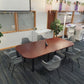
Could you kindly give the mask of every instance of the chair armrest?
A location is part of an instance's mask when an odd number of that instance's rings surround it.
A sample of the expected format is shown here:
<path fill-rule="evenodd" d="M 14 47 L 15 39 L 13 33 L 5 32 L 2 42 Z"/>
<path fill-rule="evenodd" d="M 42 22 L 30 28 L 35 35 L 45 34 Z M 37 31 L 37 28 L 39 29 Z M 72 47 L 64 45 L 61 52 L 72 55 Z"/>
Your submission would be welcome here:
<path fill-rule="evenodd" d="M 17 58 L 16 54 L 15 56 L 8 57 L 11 59 L 13 59 Z"/>
<path fill-rule="evenodd" d="M 46 62 L 43 60 L 42 59 L 42 63 L 44 63 L 46 65 L 51 65 L 55 63 L 61 62 L 61 60 L 62 60 L 59 56 L 55 55 L 54 56 L 50 61 Z"/>
<path fill-rule="evenodd" d="M 4 51 L 4 54 L 8 56 L 13 53 L 16 53 L 16 50 L 12 50 L 14 51 L 11 51 L 7 52 L 9 51 Z"/>
<path fill-rule="evenodd" d="M 81 50 L 77 48 L 75 48 L 73 49 L 79 52 L 81 52 Z"/>
<path fill-rule="evenodd" d="M 14 53 L 16 53 L 16 50 L 12 50 L 14 51 L 10 51 L 9 54 Z"/>
<path fill-rule="evenodd" d="M 42 61 L 42 62 L 42 63 L 46 64 L 48 63 L 43 60 Z"/>
<path fill-rule="evenodd" d="M 77 55 L 73 52 L 67 52 L 64 54 L 69 55 Z"/>
<path fill-rule="evenodd" d="M 16 58 L 11 60 L 12 63 L 15 64 L 22 62 L 23 62 L 23 61 L 22 57 L 18 57 Z"/>
<path fill-rule="evenodd" d="M 53 60 L 57 61 L 61 61 L 62 60 L 59 56 L 55 55 L 54 54 Z"/>
<path fill-rule="evenodd" d="M 80 54 L 80 53 L 84 52 L 84 50 L 78 49 L 79 48 L 74 48 L 74 49 L 76 52 L 76 54 Z"/>

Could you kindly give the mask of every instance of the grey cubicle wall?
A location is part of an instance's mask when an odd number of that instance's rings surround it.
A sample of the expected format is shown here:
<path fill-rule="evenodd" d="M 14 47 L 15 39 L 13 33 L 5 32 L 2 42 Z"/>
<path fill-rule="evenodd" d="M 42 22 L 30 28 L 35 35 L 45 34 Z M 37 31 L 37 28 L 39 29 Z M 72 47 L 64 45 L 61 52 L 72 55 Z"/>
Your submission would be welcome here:
<path fill-rule="evenodd" d="M 30 28 L 34 28 L 34 12 L 22 12 L 18 13 L 18 18 L 19 30 L 30 29 Z"/>
<path fill-rule="evenodd" d="M 0 23 L 2 26 L 2 28 L 0 30 L 2 32 L 15 31 L 15 27 L 14 18 L 14 13 L 0 13 Z"/>

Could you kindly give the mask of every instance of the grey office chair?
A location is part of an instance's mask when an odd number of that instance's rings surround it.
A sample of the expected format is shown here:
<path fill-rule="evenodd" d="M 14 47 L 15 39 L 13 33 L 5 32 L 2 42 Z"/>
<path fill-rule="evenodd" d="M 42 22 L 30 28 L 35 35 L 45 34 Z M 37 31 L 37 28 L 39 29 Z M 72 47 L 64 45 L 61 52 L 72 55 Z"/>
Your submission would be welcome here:
<path fill-rule="evenodd" d="M 78 63 L 79 69 L 80 67 L 80 65 L 79 60 L 82 52 L 84 52 L 84 50 L 81 50 L 77 48 L 73 48 L 73 51 L 70 51 L 66 52 L 66 56 L 68 56 L 71 64 L 72 64 L 72 70 L 70 71 L 73 71 L 73 66 L 74 62 Z"/>
<path fill-rule="evenodd" d="M 75 36 L 71 36 L 71 37 L 67 39 L 70 41 L 75 42 L 76 40 L 75 41 Z"/>
<path fill-rule="evenodd" d="M 22 44 L 28 43 L 31 42 L 28 38 L 22 38 Z"/>
<path fill-rule="evenodd" d="M 42 64 L 48 71 L 52 71 L 56 69 L 58 73 L 60 79 L 59 69 L 58 71 L 58 69 L 60 66 L 61 62 L 61 58 L 59 56 L 55 55 L 54 56 L 50 61 L 46 62 L 43 60 L 42 59 Z M 50 76 L 49 78 L 49 84 L 50 84 Z"/>
<path fill-rule="evenodd" d="M 68 50 L 73 51 L 76 49 L 77 50 L 81 50 L 79 48 L 75 47 L 75 43 L 76 39 L 75 41 L 75 36 L 70 36 L 72 37 L 68 38 L 68 40 L 73 42 L 74 44 L 74 46 L 70 47 L 72 48 Z M 74 35 L 75 35 L 75 34 L 74 33 Z"/>
<path fill-rule="evenodd" d="M 4 53 L 6 55 L 11 59 L 13 59 L 17 57 L 16 52 L 16 50 L 15 50 L 7 49 L 9 50 L 5 50 Z"/>
<path fill-rule="evenodd" d="M 43 35 L 38 35 L 38 40 L 44 40 L 47 39 L 42 36 Z"/>
<path fill-rule="evenodd" d="M 56 54 L 62 58 L 62 59 L 66 56 L 62 53 L 66 50 L 58 50 L 60 51 L 56 51 Z"/>
<path fill-rule="evenodd" d="M 8 56 L 9 60 L 9 64 L 8 69 L 10 69 L 12 73 L 13 73 L 15 65 L 20 64 L 18 63 L 23 63 L 23 58 L 19 56 L 17 56 L 16 51 L 17 50 L 10 51 L 12 50 L 7 50 L 3 52 L 5 53 L 4 54 Z M 23 65 L 23 67 L 24 67 L 24 66 Z"/>
<path fill-rule="evenodd" d="M 73 42 L 74 43 L 74 47 L 73 45 L 71 51 L 77 50 L 81 50 L 77 47 L 75 47 L 75 43 L 76 39 L 75 41 L 74 36 L 71 36 L 68 40 Z"/>
<path fill-rule="evenodd" d="M 28 38 L 24 37 L 23 39 L 22 37 L 22 43 L 20 44 L 30 43 L 31 42 Z M 18 56 L 22 56 L 18 53 L 17 51 Z M 24 59 L 24 63 L 26 61 L 25 57 Z"/>
<path fill-rule="evenodd" d="M 11 74 L 13 74 L 13 72 L 15 68 L 15 66 L 19 64 L 22 63 L 23 69 L 24 69 L 24 64 L 23 63 L 25 63 L 23 62 L 23 58 L 22 57 L 17 57 L 17 58 L 10 60 L 10 67 L 9 68 L 11 70 Z M 11 68 L 11 69 L 10 68 Z"/>

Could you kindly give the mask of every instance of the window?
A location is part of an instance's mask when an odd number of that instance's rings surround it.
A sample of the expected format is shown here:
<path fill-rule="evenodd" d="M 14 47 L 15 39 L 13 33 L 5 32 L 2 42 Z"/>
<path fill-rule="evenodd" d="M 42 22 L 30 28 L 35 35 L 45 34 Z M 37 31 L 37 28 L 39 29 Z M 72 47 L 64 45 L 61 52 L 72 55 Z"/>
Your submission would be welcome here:
<path fill-rule="evenodd" d="M 58 19 L 62 22 L 60 23 L 64 23 L 64 19 L 66 13 L 67 14 L 66 17 L 66 23 L 71 23 L 72 16 L 72 12 L 58 12 L 57 16 L 57 20 Z"/>
<path fill-rule="evenodd" d="M 21 31 L 32 30 L 32 27 L 33 29 L 36 25 L 36 12 L 34 11 L 30 12 L 0 12 L 0 24 L 2 25 L 2 29 L 1 27 L 0 31 L 4 33 L 16 32 Z"/>
<path fill-rule="evenodd" d="M 21 12 L 23 13 L 18 13 L 18 26 L 19 30 L 23 30 L 30 29 L 35 27 L 35 22 L 34 24 L 35 20 L 35 16 L 34 12 Z"/>
<path fill-rule="evenodd" d="M 3 32 L 15 31 L 15 26 L 14 17 L 14 13 L 0 13 L 0 24 L 2 25 L 2 29 L 1 27 L 0 31 Z"/>

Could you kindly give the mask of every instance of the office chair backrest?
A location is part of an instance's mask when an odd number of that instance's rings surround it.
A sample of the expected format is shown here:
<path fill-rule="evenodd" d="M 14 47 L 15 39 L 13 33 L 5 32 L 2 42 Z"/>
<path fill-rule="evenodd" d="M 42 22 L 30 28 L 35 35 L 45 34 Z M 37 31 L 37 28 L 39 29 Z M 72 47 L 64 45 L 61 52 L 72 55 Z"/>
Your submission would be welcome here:
<path fill-rule="evenodd" d="M 42 35 L 38 35 L 38 40 L 45 40 L 45 39 Z"/>
<path fill-rule="evenodd" d="M 31 41 L 27 38 L 22 38 L 22 44 L 29 43 Z"/>
<path fill-rule="evenodd" d="M 75 36 L 70 36 L 69 40 L 73 42 L 75 42 Z"/>
<path fill-rule="evenodd" d="M 42 59 L 42 64 L 47 70 L 51 71 L 56 69 L 60 66 L 61 60 L 61 58 L 59 56 L 55 55 L 50 61 L 46 62 L 43 60 Z"/>

